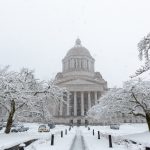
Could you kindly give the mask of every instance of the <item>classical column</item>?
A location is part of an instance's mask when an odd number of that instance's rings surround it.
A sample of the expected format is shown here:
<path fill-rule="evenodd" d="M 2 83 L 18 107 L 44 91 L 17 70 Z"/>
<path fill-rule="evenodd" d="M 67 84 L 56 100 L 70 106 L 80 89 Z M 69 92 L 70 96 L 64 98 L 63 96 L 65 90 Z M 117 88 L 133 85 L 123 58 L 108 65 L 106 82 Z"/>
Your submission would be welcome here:
<path fill-rule="evenodd" d="M 81 116 L 84 116 L 84 92 L 81 92 Z"/>
<path fill-rule="evenodd" d="M 95 98 L 95 104 L 99 103 L 97 101 L 97 91 L 94 92 Z"/>
<path fill-rule="evenodd" d="M 67 116 L 69 116 L 70 115 L 69 110 L 69 108 L 70 96 L 71 95 L 67 94 Z"/>
<path fill-rule="evenodd" d="M 78 60 L 76 58 L 76 70 L 78 67 Z"/>
<path fill-rule="evenodd" d="M 78 93 L 74 92 L 74 116 L 77 116 L 77 94 Z"/>
<path fill-rule="evenodd" d="M 59 113 L 60 111 L 60 116 L 62 116 L 63 108 L 62 110 L 63 106 L 63 95 L 61 98 L 60 104 L 60 108 Z"/>
<path fill-rule="evenodd" d="M 91 99 L 90 90 L 88 93 L 88 109 L 92 108 L 91 107 Z"/>
<path fill-rule="evenodd" d="M 81 59 L 79 59 L 79 67 L 81 70 Z"/>
<path fill-rule="evenodd" d="M 99 100 L 101 96 L 101 92 L 99 91 L 98 93 L 98 97 L 97 97 Z"/>
<path fill-rule="evenodd" d="M 68 72 L 69 68 L 69 61 L 65 62 L 67 63 L 67 67 L 66 69 Z"/>

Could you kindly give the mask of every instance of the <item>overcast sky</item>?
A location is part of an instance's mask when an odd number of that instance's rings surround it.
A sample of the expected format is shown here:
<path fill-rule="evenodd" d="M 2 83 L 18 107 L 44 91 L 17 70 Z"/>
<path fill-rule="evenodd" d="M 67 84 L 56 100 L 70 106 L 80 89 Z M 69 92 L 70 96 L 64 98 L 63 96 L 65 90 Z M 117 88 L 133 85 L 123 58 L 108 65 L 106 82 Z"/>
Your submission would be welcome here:
<path fill-rule="evenodd" d="M 102 76 L 108 81 L 108 87 L 121 86 L 123 81 L 127 80 L 129 76 L 133 74 L 140 64 L 138 58 L 137 43 L 146 35 L 150 32 L 150 0 L 0 0 L 0 66 L 11 65 L 11 69 L 19 70 L 23 67 L 27 67 L 31 69 L 34 69 L 38 78 L 47 80 L 55 77 L 56 73 L 62 71 L 62 65 L 61 61 L 64 57 L 69 49 L 74 46 L 74 43 L 77 37 L 81 38 L 82 43 L 90 52 L 95 59 L 95 70 L 101 72 Z"/>

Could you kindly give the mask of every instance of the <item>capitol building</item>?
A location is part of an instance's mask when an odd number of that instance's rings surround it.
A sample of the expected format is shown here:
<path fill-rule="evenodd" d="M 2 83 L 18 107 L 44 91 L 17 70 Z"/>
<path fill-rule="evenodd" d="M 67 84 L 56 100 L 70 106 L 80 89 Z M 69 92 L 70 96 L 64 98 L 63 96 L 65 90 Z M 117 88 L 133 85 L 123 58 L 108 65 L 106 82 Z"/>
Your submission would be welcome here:
<path fill-rule="evenodd" d="M 107 86 L 107 82 L 103 78 L 100 72 L 95 72 L 95 68 L 94 64 L 95 62 L 94 58 L 90 54 L 89 50 L 82 46 L 80 39 L 76 39 L 74 47 L 69 50 L 66 55 L 62 61 L 62 72 L 58 72 L 55 78 L 55 84 L 62 88 L 66 88 L 71 94 L 65 94 L 60 98 L 62 98 L 59 104 L 55 104 L 52 108 L 50 103 L 49 105 L 49 109 L 53 117 L 52 120 L 57 124 L 71 124 L 78 125 L 91 124 L 108 125 L 114 123 L 143 123 L 147 121 L 140 117 L 136 117 L 130 114 L 116 113 L 115 116 L 105 116 L 100 120 L 94 120 L 91 118 L 87 117 L 87 112 L 93 105 L 97 104 L 100 97 L 109 90 Z M 43 118 L 40 117 L 38 118 L 35 113 L 28 115 L 24 117 L 16 117 L 17 121 L 30 122 L 42 122 Z M 7 120 L 8 113 L 4 107 L 0 105 L 0 122 Z"/>
<path fill-rule="evenodd" d="M 87 49 L 83 46 L 82 45 L 80 39 L 77 39 L 74 46 L 68 51 L 66 55 L 62 61 L 62 72 L 57 73 L 56 77 L 55 78 L 56 85 L 60 87 L 65 87 L 71 94 L 67 96 L 62 98 L 66 103 L 61 102 L 59 106 L 56 110 L 54 119 L 56 123 L 64 123 L 66 124 L 71 123 L 79 125 L 81 124 L 90 123 L 90 120 L 87 119 L 86 116 L 87 111 L 94 105 L 96 104 L 98 99 L 107 91 L 107 83 L 103 78 L 100 72 L 95 72 L 95 65 L 94 67 L 95 60 L 91 55 L 88 49 Z"/>

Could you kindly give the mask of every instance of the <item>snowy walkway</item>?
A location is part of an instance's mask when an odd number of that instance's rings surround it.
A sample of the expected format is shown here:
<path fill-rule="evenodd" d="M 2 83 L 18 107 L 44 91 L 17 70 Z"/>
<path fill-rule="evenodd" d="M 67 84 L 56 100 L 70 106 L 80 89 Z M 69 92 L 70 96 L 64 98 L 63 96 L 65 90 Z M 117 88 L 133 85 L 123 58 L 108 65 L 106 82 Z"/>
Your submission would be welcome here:
<path fill-rule="evenodd" d="M 73 144 L 71 148 L 71 150 L 85 150 L 84 147 L 84 145 L 81 132 L 80 128 L 77 128 L 76 133 L 75 139 Z"/>

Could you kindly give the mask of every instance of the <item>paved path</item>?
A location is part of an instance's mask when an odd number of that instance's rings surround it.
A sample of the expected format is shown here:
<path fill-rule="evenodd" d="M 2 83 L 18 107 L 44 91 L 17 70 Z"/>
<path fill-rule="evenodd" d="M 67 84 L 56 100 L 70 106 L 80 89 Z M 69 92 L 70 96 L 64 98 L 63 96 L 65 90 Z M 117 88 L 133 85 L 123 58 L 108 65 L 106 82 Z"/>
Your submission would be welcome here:
<path fill-rule="evenodd" d="M 85 150 L 84 147 L 84 145 L 81 132 L 80 128 L 78 128 L 77 127 L 75 140 L 72 146 L 71 150 Z"/>

